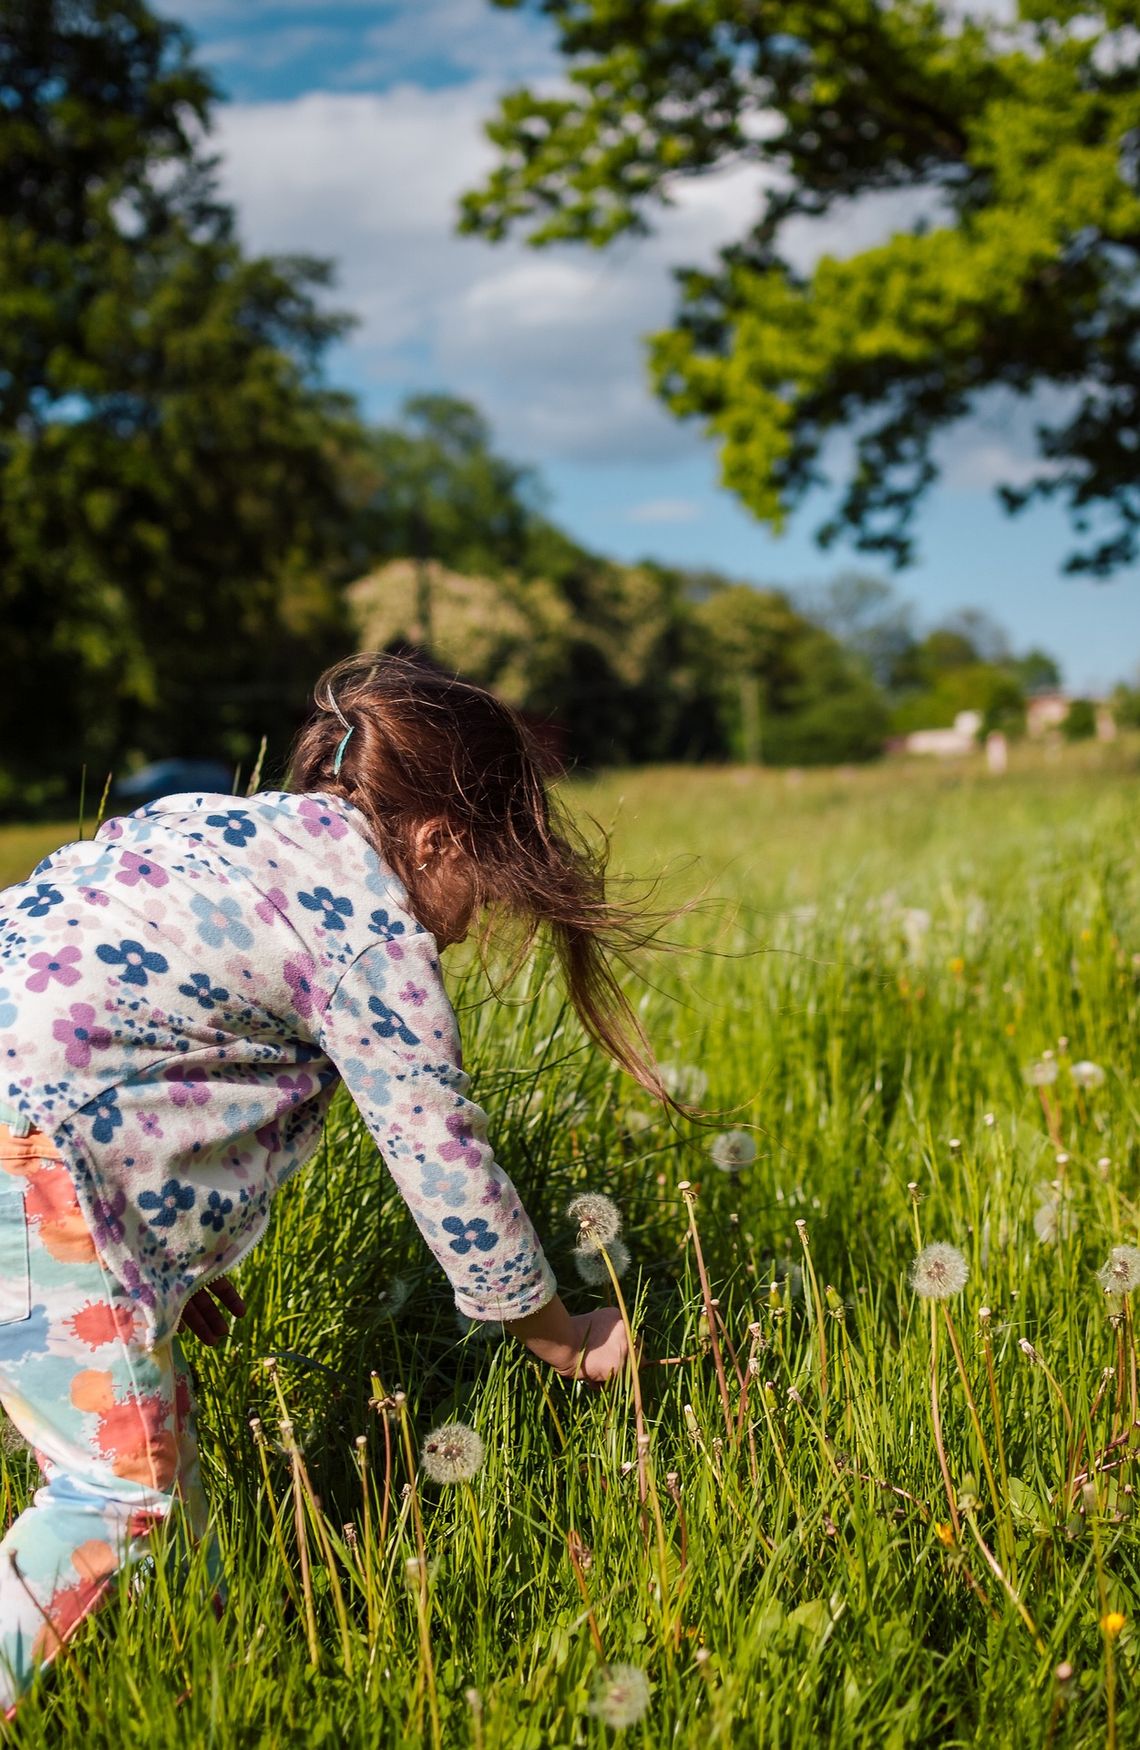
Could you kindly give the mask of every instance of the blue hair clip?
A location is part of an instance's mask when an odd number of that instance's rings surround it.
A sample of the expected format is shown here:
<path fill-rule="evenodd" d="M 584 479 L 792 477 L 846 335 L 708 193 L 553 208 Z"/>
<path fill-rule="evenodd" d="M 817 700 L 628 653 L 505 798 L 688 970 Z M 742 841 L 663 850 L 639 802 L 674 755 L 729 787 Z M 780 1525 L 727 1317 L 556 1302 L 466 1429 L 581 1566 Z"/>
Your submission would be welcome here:
<path fill-rule="evenodd" d="M 350 725 L 341 739 L 336 749 L 333 764 L 333 775 L 339 775 L 345 751 L 355 726 Z"/>

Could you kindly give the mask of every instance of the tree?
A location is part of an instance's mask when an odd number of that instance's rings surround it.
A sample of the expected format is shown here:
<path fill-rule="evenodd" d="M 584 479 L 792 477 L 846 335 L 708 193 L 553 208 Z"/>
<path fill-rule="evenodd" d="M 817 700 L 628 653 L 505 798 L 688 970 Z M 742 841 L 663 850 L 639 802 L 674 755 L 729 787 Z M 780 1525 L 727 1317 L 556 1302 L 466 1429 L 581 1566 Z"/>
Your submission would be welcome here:
<path fill-rule="evenodd" d="M 112 761 L 156 752 L 246 756 L 264 727 L 284 741 L 316 665 L 341 635 L 330 565 L 343 515 L 339 472 L 354 422 L 348 402 L 320 387 L 322 349 L 346 324 L 317 308 L 328 265 L 308 259 L 254 259 L 242 252 L 204 145 L 214 95 L 180 27 L 157 18 L 141 0 L 0 0 L 0 584 L 7 670 L 0 710 L 0 804 L 22 807 L 73 791 L 83 759 L 101 775 Z"/>
<path fill-rule="evenodd" d="M 1056 690 L 1061 686 L 1061 670 L 1051 654 L 1035 646 L 1016 660 L 1013 667 L 1025 693 L 1030 696 Z"/>
<path fill-rule="evenodd" d="M 885 701 L 874 682 L 854 658 L 827 631 L 804 618 L 782 592 L 722 583 L 694 608 L 694 616 L 708 642 L 709 657 L 719 688 L 726 741 L 738 758 L 772 764 L 821 764 L 870 759 L 880 753 L 889 723 Z"/>
<path fill-rule="evenodd" d="M 464 197 L 461 225 L 494 239 L 521 225 L 537 245 L 572 239 L 600 246 L 647 225 L 646 212 L 682 179 L 745 160 L 766 168 L 755 225 L 721 255 L 718 271 L 682 270 L 678 325 L 652 339 L 650 364 L 658 391 L 678 416 L 700 418 L 720 447 L 723 479 L 758 517 L 777 528 L 822 476 L 821 455 L 833 431 L 855 426 L 855 457 L 837 508 L 818 532 L 825 545 L 846 530 L 860 548 L 911 561 L 915 509 L 937 474 L 932 442 L 989 390 L 1054 389 L 1067 408 L 1039 427 L 1040 471 L 1033 481 L 1000 489 L 1007 510 L 1056 494 L 1067 504 L 1081 543 L 1067 566 L 1105 576 L 1140 553 L 1140 392 L 1137 266 L 1140 253 L 1140 48 L 1134 0 L 1020 0 L 1016 27 L 934 0 L 491 0 L 507 8 L 529 3 L 554 21 L 569 74 L 569 93 L 509 92 L 487 130 L 501 157 L 484 187 Z M 904 197 L 917 218 L 885 244 L 799 272 L 788 255 L 788 221 L 824 219 L 865 195 Z"/>

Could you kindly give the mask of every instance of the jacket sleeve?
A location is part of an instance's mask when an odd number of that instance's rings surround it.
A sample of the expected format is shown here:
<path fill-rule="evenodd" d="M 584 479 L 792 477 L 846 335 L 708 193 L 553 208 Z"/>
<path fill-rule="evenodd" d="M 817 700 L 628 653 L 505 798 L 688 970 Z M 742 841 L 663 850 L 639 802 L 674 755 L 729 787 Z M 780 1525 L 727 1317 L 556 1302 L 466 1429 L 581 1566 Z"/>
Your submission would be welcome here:
<path fill-rule="evenodd" d="M 465 1097 L 469 1079 L 462 1070 L 457 1021 L 442 982 L 435 939 L 411 918 L 390 920 L 387 937 L 367 949 L 348 966 L 331 994 L 324 1016 L 320 1043 L 350 1092 L 425 1240 L 453 1284 L 457 1309 L 475 1320 L 515 1319 L 540 1309 L 556 1292 L 556 1282 L 519 1195 L 488 1146 L 486 1113 Z"/>

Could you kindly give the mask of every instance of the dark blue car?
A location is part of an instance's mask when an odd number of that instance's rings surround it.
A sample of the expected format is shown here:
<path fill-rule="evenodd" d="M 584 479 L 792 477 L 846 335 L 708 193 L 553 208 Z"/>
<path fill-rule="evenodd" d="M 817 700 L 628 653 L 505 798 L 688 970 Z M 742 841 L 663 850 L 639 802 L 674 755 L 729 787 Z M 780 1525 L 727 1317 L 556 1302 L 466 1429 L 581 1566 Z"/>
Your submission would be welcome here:
<path fill-rule="evenodd" d="M 234 767 L 218 761 L 171 758 L 150 763 L 131 776 L 116 781 L 111 792 L 115 800 L 136 808 L 164 796 L 195 791 L 211 793 L 231 794 L 234 783 Z"/>

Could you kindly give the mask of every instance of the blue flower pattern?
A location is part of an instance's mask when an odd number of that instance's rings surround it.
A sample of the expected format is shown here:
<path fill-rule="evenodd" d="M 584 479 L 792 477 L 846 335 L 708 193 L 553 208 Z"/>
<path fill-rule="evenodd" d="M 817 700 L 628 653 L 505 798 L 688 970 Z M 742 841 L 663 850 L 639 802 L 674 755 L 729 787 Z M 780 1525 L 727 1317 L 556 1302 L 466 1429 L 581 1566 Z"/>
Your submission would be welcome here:
<path fill-rule="evenodd" d="M 60 1143 L 106 1266 L 121 1280 L 157 1341 L 203 1272 L 220 1268 L 263 1227 L 273 1194 L 313 1151 L 334 1089 L 343 1079 L 429 1247 L 452 1280 L 460 1309 L 474 1317 L 519 1317 L 547 1300 L 555 1284 L 525 1210 L 487 1144 L 484 1114 L 467 1099 L 455 1018 L 441 980 L 435 940 L 407 909 L 404 889 L 371 847 L 357 812 L 341 798 L 268 792 L 243 800 L 192 794 L 162 799 L 51 855 L 28 882 L 0 894 L 0 1029 L 19 1038 L 19 1080 L 0 1078 L 0 1095 Z M 118 879 L 141 865 L 168 878 L 145 886 Z M 314 804 L 342 829 L 311 833 Z M 293 999 L 298 965 L 305 967 L 305 1015 Z M 414 1012 L 401 992 L 416 990 Z"/>
<path fill-rule="evenodd" d="M 319 914 L 324 928 L 334 931 L 344 931 L 345 919 L 353 915 L 354 908 L 351 900 L 343 896 L 335 896 L 327 886 L 317 886 L 313 892 L 301 891 L 298 896 L 301 904 L 305 909 Z"/>

